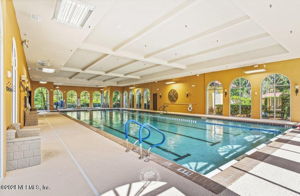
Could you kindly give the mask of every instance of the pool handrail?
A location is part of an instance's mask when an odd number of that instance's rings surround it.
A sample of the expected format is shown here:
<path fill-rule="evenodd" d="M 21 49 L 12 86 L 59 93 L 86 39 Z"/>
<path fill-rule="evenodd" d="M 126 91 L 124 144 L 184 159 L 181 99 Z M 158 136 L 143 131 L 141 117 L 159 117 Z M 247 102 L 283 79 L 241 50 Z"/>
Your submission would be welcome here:
<path fill-rule="evenodd" d="M 131 119 L 127 121 L 124 126 L 125 126 L 125 133 L 126 147 L 126 151 L 127 153 L 130 149 L 129 148 L 129 128 L 131 123 L 133 123 L 139 125 L 139 131 L 138 140 L 134 142 L 135 145 L 137 142 L 138 141 L 141 149 L 143 141 L 149 138 L 151 133 L 149 129 L 147 129 L 148 131 L 148 135 L 146 137 L 142 137 L 142 131 L 140 131 L 142 126 L 143 126 L 143 124 L 135 120 L 131 120 Z"/>
<path fill-rule="evenodd" d="M 125 139 L 128 140 L 129 136 L 129 125 L 132 123 L 136 124 L 140 126 L 139 130 L 140 130 L 143 125 L 143 124 L 135 120 L 128 120 L 125 124 Z M 150 131 L 151 130 L 147 129 L 148 131 L 148 135 L 146 137 L 142 137 L 142 132 L 139 131 L 139 136 L 138 139 L 139 143 L 140 143 L 144 142 L 142 141 L 148 139 L 150 136 Z"/>
<path fill-rule="evenodd" d="M 165 142 L 166 138 L 165 134 L 160 130 L 152 125 L 148 123 L 144 123 L 140 130 L 141 131 L 145 128 L 149 130 L 149 127 L 156 131 L 162 135 L 162 141 L 158 143 L 154 144 L 151 145 L 150 148 L 154 148 L 155 147 L 160 146 Z"/>
<path fill-rule="evenodd" d="M 139 151 L 140 157 L 138 158 L 142 159 L 143 157 L 143 151 L 142 144 L 145 140 L 149 138 L 151 134 L 151 130 L 155 130 L 156 131 L 160 134 L 162 135 L 162 141 L 158 143 L 154 144 L 151 145 L 148 149 L 148 157 L 150 154 L 150 152 L 152 148 L 160 146 L 165 142 L 166 138 L 165 134 L 159 130 L 159 129 L 148 123 L 145 123 L 143 124 L 135 120 L 128 120 L 125 124 L 125 131 L 126 147 L 126 151 L 129 151 L 129 140 L 128 142 L 129 136 L 129 129 L 131 122 L 140 126 L 138 132 L 138 140 L 137 139 L 134 143 L 134 145 L 138 142 L 139 144 Z M 148 131 L 148 135 L 146 135 L 146 137 L 141 136 L 144 129 L 147 129 Z"/>

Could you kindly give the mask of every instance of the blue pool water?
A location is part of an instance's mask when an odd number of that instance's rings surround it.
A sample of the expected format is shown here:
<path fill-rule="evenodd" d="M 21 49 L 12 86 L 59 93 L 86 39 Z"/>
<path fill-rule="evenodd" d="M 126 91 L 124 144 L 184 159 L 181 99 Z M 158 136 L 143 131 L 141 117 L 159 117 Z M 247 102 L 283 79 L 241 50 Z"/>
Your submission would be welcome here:
<path fill-rule="evenodd" d="M 192 117 L 164 114 L 160 114 L 121 110 L 100 110 L 96 111 L 79 111 L 65 112 L 68 116 L 82 121 L 88 124 L 101 129 L 117 137 L 124 139 L 124 125 L 128 119 L 132 119 L 144 123 L 149 123 L 160 129 L 166 135 L 166 141 L 162 146 L 153 149 L 152 152 L 202 174 L 206 174 L 259 145 L 269 140 L 287 129 L 281 126 L 276 126 L 260 124 L 218 120 L 212 119 L 205 119 L 197 117 Z M 148 149 L 149 144 L 157 143 L 161 141 L 162 137 L 159 133 L 153 132 L 147 142 L 148 144 L 143 144 L 145 149 Z M 138 126 L 131 125 L 129 134 L 130 136 L 129 140 L 132 144 L 138 136 Z"/>

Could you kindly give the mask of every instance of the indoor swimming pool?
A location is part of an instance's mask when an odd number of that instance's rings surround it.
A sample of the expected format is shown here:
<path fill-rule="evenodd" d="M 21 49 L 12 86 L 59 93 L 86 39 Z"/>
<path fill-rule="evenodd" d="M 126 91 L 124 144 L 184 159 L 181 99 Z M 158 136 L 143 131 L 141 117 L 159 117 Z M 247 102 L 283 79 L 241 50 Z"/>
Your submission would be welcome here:
<path fill-rule="evenodd" d="M 162 114 L 146 112 L 142 112 L 123 110 L 98 110 L 96 111 L 73 111 L 65 112 L 65 114 L 73 118 L 84 122 L 120 138 L 124 139 L 124 124 L 131 119 L 143 123 L 148 123 L 158 128 L 165 134 L 166 138 L 164 144 L 153 149 L 152 152 L 194 171 L 202 174 L 206 174 L 234 159 L 244 154 L 248 151 L 268 141 L 274 137 L 289 129 L 282 126 L 277 126 L 262 124 L 221 120 L 166 114 Z M 162 138 L 159 133 L 153 132 L 143 145 L 146 150 L 151 145 L 160 142 Z M 129 133 L 129 140 L 132 144 L 137 140 L 139 127 L 135 125 L 131 125 Z"/>

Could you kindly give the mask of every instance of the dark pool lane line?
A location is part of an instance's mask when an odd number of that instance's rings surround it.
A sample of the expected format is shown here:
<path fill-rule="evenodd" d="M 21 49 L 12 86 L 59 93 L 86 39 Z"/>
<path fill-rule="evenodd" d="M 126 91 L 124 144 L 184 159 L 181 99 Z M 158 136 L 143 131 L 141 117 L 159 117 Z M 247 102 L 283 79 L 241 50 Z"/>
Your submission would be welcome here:
<path fill-rule="evenodd" d="M 171 124 L 179 126 L 191 128 L 198 129 L 202 130 L 207 131 L 207 129 L 198 127 L 194 127 L 192 126 L 179 124 L 174 122 L 170 123 L 165 122 L 155 119 L 157 117 L 153 117 L 149 116 L 152 120 L 158 122 L 170 125 Z M 222 132 L 225 134 L 227 134 L 235 136 L 241 135 L 241 133 L 237 133 L 235 134 L 224 131 Z M 139 116 L 139 118 L 144 118 L 145 120 L 145 117 L 141 116 Z M 134 114 L 130 114 L 131 116 Z"/>
<path fill-rule="evenodd" d="M 188 153 L 184 155 L 179 155 L 179 154 L 174 152 L 162 147 L 158 146 L 159 147 L 155 147 L 163 151 L 171 154 L 177 157 L 178 158 L 172 160 L 176 161 L 177 160 L 182 160 L 182 159 L 187 157 L 192 155 Z M 120 133 L 124 134 L 125 133 L 113 127 L 107 125 L 103 123 L 99 126 L 101 126 L 101 125 L 109 128 Z M 149 145 L 153 145 L 153 143 L 146 141 L 143 142 Z M 137 137 L 130 135 L 129 136 L 135 139 L 139 139 Z"/>
<path fill-rule="evenodd" d="M 178 135 L 188 138 L 193 139 L 199 141 L 205 142 L 210 144 L 212 146 L 217 144 L 221 142 L 222 141 L 215 141 L 217 142 L 210 141 L 203 139 L 187 135 L 179 133 L 173 132 L 174 131 L 170 131 L 163 129 L 159 128 L 159 130 L 163 131 L 161 132 L 166 132 L 172 134 Z M 124 122 L 122 119 L 120 124 L 123 124 Z M 111 118 L 110 121 L 111 122 L 112 122 Z"/>
<path fill-rule="evenodd" d="M 183 134 L 174 132 L 173 131 L 169 131 L 164 129 L 159 128 L 159 130 L 163 131 L 161 132 L 166 132 L 172 134 L 179 135 L 183 137 L 190 138 L 188 139 L 193 139 L 199 141 L 205 142 L 208 143 L 212 146 L 213 146 L 220 143 L 222 141 L 217 141 L 215 142 L 199 138 Z M 111 116 L 110 115 L 109 120 L 110 124 L 115 124 L 112 122 L 114 122 Z M 124 123 L 123 119 L 118 120 L 120 121 L 120 124 L 124 124 Z M 106 119 L 101 119 L 102 121 Z M 169 123 L 164 123 L 167 124 Z"/>

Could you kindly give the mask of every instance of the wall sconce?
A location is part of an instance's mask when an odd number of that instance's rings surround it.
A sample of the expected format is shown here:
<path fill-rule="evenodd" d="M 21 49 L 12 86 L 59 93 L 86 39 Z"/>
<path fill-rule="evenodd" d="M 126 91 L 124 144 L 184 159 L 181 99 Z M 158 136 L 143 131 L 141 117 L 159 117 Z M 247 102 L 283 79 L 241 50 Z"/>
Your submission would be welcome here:
<path fill-rule="evenodd" d="M 28 48 L 29 42 L 29 40 L 25 40 L 27 39 L 21 41 L 21 42 L 24 47 Z"/>
<path fill-rule="evenodd" d="M 297 96 L 299 92 L 299 88 L 300 88 L 298 84 L 296 84 L 295 87 L 295 92 L 296 96 Z"/>
<path fill-rule="evenodd" d="M 224 96 L 226 97 L 228 93 L 226 88 L 224 91 Z"/>
<path fill-rule="evenodd" d="M 160 92 L 159 97 L 162 98 L 162 93 L 161 94 Z"/>
<path fill-rule="evenodd" d="M 188 98 L 190 96 L 190 92 L 186 92 L 186 97 Z"/>

